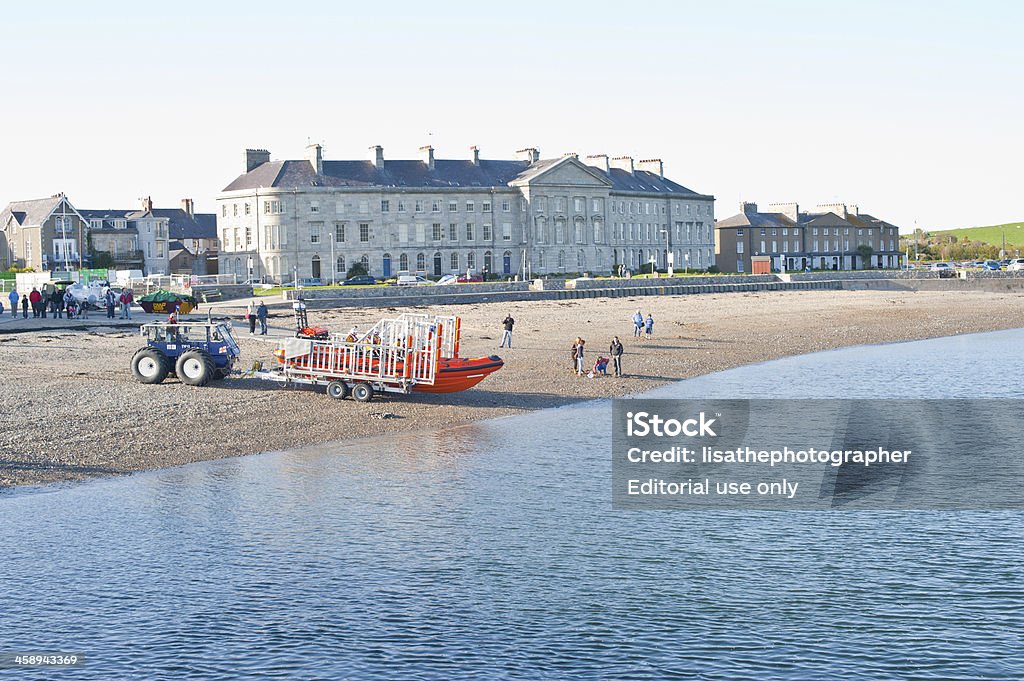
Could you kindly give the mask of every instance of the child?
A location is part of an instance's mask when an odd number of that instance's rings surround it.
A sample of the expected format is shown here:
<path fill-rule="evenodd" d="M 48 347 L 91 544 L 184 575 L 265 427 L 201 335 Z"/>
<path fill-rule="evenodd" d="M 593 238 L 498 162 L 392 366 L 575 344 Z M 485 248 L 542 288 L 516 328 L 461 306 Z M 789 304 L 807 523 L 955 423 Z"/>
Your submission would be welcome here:
<path fill-rule="evenodd" d="M 653 331 L 654 321 L 652 316 L 650 312 L 646 318 L 645 323 L 646 339 L 651 339 L 653 335 Z"/>
<path fill-rule="evenodd" d="M 607 366 L 610 358 L 599 356 L 596 361 L 593 370 L 595 374 L 599 374 L 607 376 Z"/>

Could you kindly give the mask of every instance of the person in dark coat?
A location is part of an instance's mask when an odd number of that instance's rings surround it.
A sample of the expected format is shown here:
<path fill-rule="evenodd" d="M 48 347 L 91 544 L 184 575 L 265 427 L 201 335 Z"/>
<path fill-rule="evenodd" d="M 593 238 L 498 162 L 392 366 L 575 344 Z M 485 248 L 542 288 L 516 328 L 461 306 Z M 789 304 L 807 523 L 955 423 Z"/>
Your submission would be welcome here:
<path fill-rule="evenodd" d="M 614 373 L 614 376 L 620 377 L 622 376 L 621 359 L 624 349 L 622 344 L 617 335 L 615 336 L 612 341 L 609 349 L 612 361 Z"/>
<path fill-rule="evenodd" d="M 268 309 L 264 302 L 261 299 L 256 311 L 256 316 L 260 325 L 260 335 L 267 335 L 267 325 Z"/>
<path fill-rule="evenodd" d="M 28 318 L 29 298 L 30 297 L 22 295 L 21 299 L 23 315 L 23 318 Z"/>

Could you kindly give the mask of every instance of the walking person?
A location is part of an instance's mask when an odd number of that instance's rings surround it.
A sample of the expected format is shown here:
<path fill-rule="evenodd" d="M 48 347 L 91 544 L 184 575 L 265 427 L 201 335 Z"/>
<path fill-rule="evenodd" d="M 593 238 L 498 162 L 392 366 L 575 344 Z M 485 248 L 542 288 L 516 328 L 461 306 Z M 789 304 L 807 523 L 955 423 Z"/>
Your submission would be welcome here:
<path fill-rule="evenodd" d="M 121 306 L 121 319 L 131 319 L 131 306 L 134 300 L 133 290 L 127 286 L 122 289 L 119 298 Z"/>
<path fill-rule="evenodd" d="M 649 313 L 645 321 L 645 325 L 646 339 L 650 340 L 653 336 L 653 331 L 654 321 L 652 315 Z"/>
<path fill-rule="evenodd" d="M 584 354 L 585 340 L 581 338 L 577 338 L 577 347 L 576 356 L 577 364 L 576 368 L 577 374 L 582 376 L 584 373 Z"/>
<path fill-rule="evenodd" d="M 256 316 L 259 322 L 260 328 L 260 335 L 267 335 L 267 322 L 268 310 L 263 300 L 261 300 L 256 310 Z"/>
<path fill-rule="evenodd" d="M 637 309 L 635 313 L 632 318 L 634 325 L 634 338 L 641 338 L 642 331 L 644 323 L 644 318 L 642 314 L 640 309 Z"/>
<path fill-rule="evenodd" d="M 255 333 L 256 324 L 257 320 L 256 315 L 256 310 L 253 302 L 251 300 L 247 305 L 245 316 L 245 318 L 248 322 L 249 328 L 249 334 L 252 335 Z"/>
<path fill-rule="evenodd" d="M 612 341 L 609 348 L 613 366 L 613 371 L 615 377 L 622 377 L 621 360 L 624 349 L 622 344 L 620 341 L 618 336 L 615 336 Z"/>
<path fill-rule="evenodd" d="M 507 341 L 507 347 L 512 348 L 512 334 L 515 321 L 509 313 L 506 317 L 502 322 L 504 329 L 501 344 L 499 347 L 504 348 Z"/>

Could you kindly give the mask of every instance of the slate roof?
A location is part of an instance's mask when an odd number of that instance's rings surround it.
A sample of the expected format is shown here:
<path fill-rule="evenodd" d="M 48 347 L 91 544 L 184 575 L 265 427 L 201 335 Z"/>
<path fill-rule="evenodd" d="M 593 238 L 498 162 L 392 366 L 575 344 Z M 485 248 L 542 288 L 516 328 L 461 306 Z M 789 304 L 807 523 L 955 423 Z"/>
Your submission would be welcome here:
<path fill-rule="evenodd" d="M 241 175 L 224 188 L 224 192 L 262 188 L 349 187 L 472 188 L 505 187 L 514 180 L 530 179 L 566 159 L 561 158 L 537 161 L 533 164 L 517 160 L 481 160 L 476 164 L 469 160 L 435 159 L 433 171 L 421 160 L 385 160 L 382 168 L 377 168 L 372 161 L 348 160 L 323 160 L 323 173 L 317 176 L 308 160 L 271 161 Z M 648 171 L 638 171 L 634 174 L 613 167 L 607 174 L 603 169 L 587 165 L 597 175 L 607 177 L 612 185 L 612 191 L 647 192 L 700 195 L 685 187 Z"/>
<path fill-rule="evenodd" d="M 0 214 L 0 224 L 5 224 L 9 217 L 13 216 L 20 226 L 36 226 L 41 224 L 65 197 L 59 195 L 41 199 L 11 202 Z"/>
<path fill-rule="evenodd" d="M 784 214 L 778 213 L 742 213 L 720 220 L 716 224 L 716 228 L 742 228 L 746 227 L 757 228 L 795 227 L 798 224 Z"/>
<path fill-rule="evenodd" d="M 894 227 L 896 226 L 864 213 L 857 215 L 849 214 L 846 219 L 836 213 L 828 212 L 799 212 L 799 224 L 784 214 L 755 212 L 757 213 L 742 213 L 717 221 L 716 228 L 736 228 L 751 227 L 760 228 L 804 226 L 869 227 Z"/>
<path fill-rule="evenodd" d="M 110 209 L 96 209 L 79 210 L 80 214 L 88 220 L 98 219 L 103 220 L 103 230 L 114 229 L 113 224 L 114 219 L 134 220 L 151 217 L 168 219 L 169 239 L 209 239 L 216 238 L 216 216 L 212 214 L 197 213 L 190 217 L 183 209 L 161 209 L 157 208 L 150 211 Z M 125 229 L 135 230 L 134 226 Z"/>

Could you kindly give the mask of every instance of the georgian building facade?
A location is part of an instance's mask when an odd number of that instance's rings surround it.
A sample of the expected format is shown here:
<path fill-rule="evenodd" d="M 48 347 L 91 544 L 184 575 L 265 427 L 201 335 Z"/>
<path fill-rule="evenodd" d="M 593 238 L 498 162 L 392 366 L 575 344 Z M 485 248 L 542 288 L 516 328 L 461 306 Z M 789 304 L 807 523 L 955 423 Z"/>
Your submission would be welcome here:
<path fill-rule="evenodd" d="M 816 210 L 801 212 L 797 203 L 770 204 L 767 211 L 760 212 L 756 203 L 743 202 L 737 215 L 721 220 L 716 225 L 717 259 L 722 272 L 752 272 L 752 256 L 768 256 L 774 271 L 813 269 L 827 270 L 882 269 L 899 269 L 903 263 L 903 257 L 899 249 L 898 227 L 859 210 L 858 206 L 839 203 L 819 205 Z"/>
<path fill-rule="evenodd" d="M 554 273 L 610 273 L 622 266 L 632 270 L 651 262 L 704 269 L 714 264 L 713 196 L 696 193 L 664 177 L 661 162 L 590 156 L 585 164 L 575 154 L 542 161 L 536 149 L 523 149 L 516 160 L 485 160 L 474 146 L 466 160 L 435 159 L 431 146 L 422 148 L 419 160 L 385 160 L 382 147 L 371 147 L 368 161 L 324 161 L 320 145 L 310 145 L 304 160 L 272 161 L 266 150 L 246 150 L 245 171 L 218 196 L 217 226 L 221 243 L 220 272 L 281 282 L 297 278 L 343 279 L 350 266 L 361 261 L 374 276 L 389 277 L 405 271 L 434 276 L 471 271 L 525 277 Z"/>

